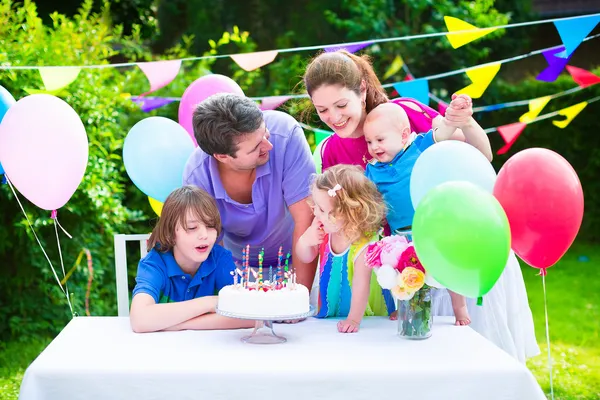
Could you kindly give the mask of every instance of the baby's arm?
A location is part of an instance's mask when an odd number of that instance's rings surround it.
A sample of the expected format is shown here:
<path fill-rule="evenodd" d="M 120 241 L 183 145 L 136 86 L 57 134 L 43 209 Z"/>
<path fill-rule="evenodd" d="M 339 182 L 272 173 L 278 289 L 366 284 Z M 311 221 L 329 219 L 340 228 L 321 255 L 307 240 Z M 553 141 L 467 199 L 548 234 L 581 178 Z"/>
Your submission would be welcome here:
<path fill-rule="evenodd" d="M 251 328 L 255 326 L 255 321 L 251 320 L 245 320 L 225 317 L 214 313 L 211 313 L 199 316 L 165 329 L 166 331 L 187 330 L 213 330 L 232 329 Z"/>
<path fill-rule="evenodd" d="M 356 258 L 354 265 L 354 275 L 352 281 L 352 294 L 350 311 L 346 320 L 340 321 L 338 324 L 338 331 L 342 333 L 353 333 L 358 332 L 360 324 L 366 309 L 370 292 L 370 281 L 372 273 L 372 270 L 366 266 L 365 261 L 366 248 L 365 247 Z"/>
<path fill-rule="evenodd" d="M 322 243 L 325 235 L 321 225 L 315 217 L 310 226 L 299 239 L 296 245 L 296 256 L 304 263 L 309 263 L 315 260 L 318 254 L 319 245 Z"/>
<path fill-rule="evenodd" d="M 157 304 L 152 296 L 146 293 L 138 293 L 133 297 L 130 313 L 130 321 L 133 331 L 138 333 L 164 330 L 201 315 L 215 312 L 217 301 L 217 296 L 208 296 L 180 302 Z"/>
<path fill-rule="evenodd" d="M 452 291 L 448 290 L 449 294 L 451 298 L 452 305 L 456 320 L 455 325 L 459 326 L 468 325 L 471 323 L 470 318 L 467 307 L 465 297 L 456 293 Z"/>

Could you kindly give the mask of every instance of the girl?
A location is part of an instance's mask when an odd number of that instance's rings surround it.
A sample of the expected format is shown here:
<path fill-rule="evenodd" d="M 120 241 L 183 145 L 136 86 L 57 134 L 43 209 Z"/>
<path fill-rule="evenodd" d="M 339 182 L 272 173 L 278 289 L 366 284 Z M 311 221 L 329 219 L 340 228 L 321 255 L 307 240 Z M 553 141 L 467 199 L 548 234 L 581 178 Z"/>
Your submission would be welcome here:
<path fill-rule="evenodd" d="M 366 266 L 364 258 L 367 246 L 378 239 L 377 233 L 385 216 L 385 207 L 382 199 L 374 184 L 366 178 L 361 168 L 349 165 L 337 165 L 316 176 L 311 188 L 312 206 L 315 217 L 312 224 L 296 243 L 297 257 L 307 264 L 320 255 L 318 274 L 319 285 L 318 294 L 319 298 L 317 318 L 334 317 L 343 317 L 347 318 L 338 323 L 338 331 L 344 333 L 358 332 L 363 315 L 390 315 L 394 310 L 394 302 L 390 295 L 385 296 L 375 279 L 371 280 L 372 270 Z"/>
<path fill-rule="evenodd" d="M 370 158 L 364 137 L 363 126 L 367 114 L 377 106 L 389 101 L 387 96 L 373 69 L 368 56 L 358 56 L 343 50 L 320 54 L 310 62 L 305 71 L 304 84 L 312 102 L 321 120 L 335 132 L 321 144 L 322 170 L 341 163 L 365 166 Z M 491 160 L 492 156 L 490 144 L 483 130 L 472 117 L 472 107 L 457 109 L 448 109 L 445 116 L 449 125 L 461 129 L 454 132 L 453 139 L 465 140 L 478 149 Z M 408 114 L 412 132 L 425 132 L 439 126 L 443 117 L 429 107 L 411 99 L 400 98 L 392 101 Z M 463 125 L 466 116 L 468 123 Z"/>
<path fill-rule="evenodd" d="M 201 329 L 225 329 L 253 327 L 253 321 L 231 319 L 215 314 L 218 291 L 224 286 L 233 284 L 233 272 L 235 268 L 231 252 L 214 243 L 221 230 L 221 220 L 215 201 L 204 191 L 194 186 L 185 186 L 175 190 L 169 195 L 164 203 L 161 216 L 148 241 L 148 253 L 139 263 L 130 314 L 130 322 L 134 332 L 148 332 L 164 330 Z"/>

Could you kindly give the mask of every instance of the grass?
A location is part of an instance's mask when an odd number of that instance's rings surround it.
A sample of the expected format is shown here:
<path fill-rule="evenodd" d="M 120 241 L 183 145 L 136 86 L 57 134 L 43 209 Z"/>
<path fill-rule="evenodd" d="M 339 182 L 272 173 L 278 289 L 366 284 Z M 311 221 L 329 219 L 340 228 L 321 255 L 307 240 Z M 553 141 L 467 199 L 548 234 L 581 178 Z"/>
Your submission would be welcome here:
<path fill-rule="evenodd" d="M 600 399 L 600 343 L 599 339 L 600 323 L 600 248 L 589 244 L 576 243 L 557 265 L 549 269 L 546 279 L 551 348 L 554 373 L 553 377 L 555 400 L 593 400 Z M 38 338 L 34 341 L 14 341 L 0 345 L 0 400 L 17 400 L 19 388 L 25 369 L 45 347 L 52 338 Z M 527 364 L 546 393 L 550 394 L 547 352 L 545 334 L 545 325 L 542 280 L 536 269 L 529 267 L 522 262 L 522 269 L 535 322 L 537 339 L 542 351 L 541 355 L 529 360 Z M 586 256 L 588 260 L 580 260 L 580 256 Z"/>

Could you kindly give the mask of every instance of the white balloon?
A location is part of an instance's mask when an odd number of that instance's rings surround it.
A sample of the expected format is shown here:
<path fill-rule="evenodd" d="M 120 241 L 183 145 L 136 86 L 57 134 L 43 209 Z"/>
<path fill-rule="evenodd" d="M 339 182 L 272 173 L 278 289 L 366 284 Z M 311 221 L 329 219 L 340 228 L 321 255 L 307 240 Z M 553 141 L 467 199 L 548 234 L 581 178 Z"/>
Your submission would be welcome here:
<path fill-rule="evenodd" d="M 385 264 L 378 268 L 377 267 L 376 271 L 377 280 L 380 285 L 383 289 L 391 289 L 396 285 L 396 281 L 398 273 L 396 269 L 389 265 Z"/>

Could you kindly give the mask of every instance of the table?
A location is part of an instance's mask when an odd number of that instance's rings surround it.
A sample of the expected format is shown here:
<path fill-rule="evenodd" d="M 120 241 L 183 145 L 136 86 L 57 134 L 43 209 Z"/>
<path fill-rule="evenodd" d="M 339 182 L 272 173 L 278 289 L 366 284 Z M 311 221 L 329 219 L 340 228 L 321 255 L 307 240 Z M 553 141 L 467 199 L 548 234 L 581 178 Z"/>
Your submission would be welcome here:
<path fill-rule="evenodd" d="M 312 318 L 295 325 L 278 324 L 275 331 L 289 338 L 287 343 L 275 345 L 251 345 L 240 342 L 239 338 L 247 334 L 249 330 L 164 332 L 140 334 L 133 333 L 127 317 L 75 317 L 26 370 L 19 395 L 20 400 L 73 399 L 161 399 L 251 400 L 256 399 L 302 400 L 315 399 L 428 399 L 545 400 L 544 394 L 528 369 L 468 327 L 454 327 L 450 317 L 435 317 L 432 338 L 421 341 L 411 341 L 396 336 L 397 323 L 381 317 L 366 318 L 358 334 L 339 334 L 336 330 L 337 319 L 319 320 Z"/>

